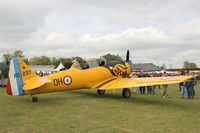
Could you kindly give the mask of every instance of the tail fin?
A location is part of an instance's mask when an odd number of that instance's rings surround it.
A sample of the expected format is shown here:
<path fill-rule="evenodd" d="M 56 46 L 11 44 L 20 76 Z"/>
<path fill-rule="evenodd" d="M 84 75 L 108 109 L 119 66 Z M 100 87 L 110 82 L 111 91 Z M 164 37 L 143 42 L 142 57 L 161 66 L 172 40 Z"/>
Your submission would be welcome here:
<path fill-rule="evenodd" d="M 32 69 L 31 71 L 31 68 L 27 65 L 26 64 L 21 58 L 14 57 L 11 61 L 10 64 L 8 79 L 7 86 L 7 93 L 10 95 L 25 95 L 23 87 L 25 81 L 31 78 L 33 78 L 38 77 Z"/>

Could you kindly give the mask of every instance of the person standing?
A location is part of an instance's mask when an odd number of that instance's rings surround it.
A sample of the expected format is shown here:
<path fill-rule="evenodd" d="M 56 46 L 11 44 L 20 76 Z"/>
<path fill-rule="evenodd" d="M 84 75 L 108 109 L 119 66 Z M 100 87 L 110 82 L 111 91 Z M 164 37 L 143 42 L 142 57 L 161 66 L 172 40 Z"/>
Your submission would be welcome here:
<path fill-rule="evenodd" d="M 190 99 L 190 84 L 189 86 L 190 80 L 188 80 L 185 82 L 185 86 L 187 91 L 188 99 Z"/>
<path fill-rule="evenodd" d="M 191 86 L 190 90 L 191 88 L 191 94 L 190 92 L 191 95 L 192 100 L 193 99 L 195 95 L 195 88 L 194 90 L 195 82 L 195 78 L 193 77 L 190 82 L 191 82 Z"/>
<path fill-rule="evenodd" d="M 145 94 L 145 86 L 142 86 L 140 87 L 139 88 L 141 94 Z M 139 74 L 138 78 L 142 78 L 145 77 L 143 71 L 141 71 L 140 76 Z"/>
<path fill-rule="evenodd" d="M 167 84 L 163 84 L 163 90 L 164 88 L 163 93 L 163 97 L 165 98 L 169 98 L 168 93 L 168 85 Z M 162 77 L 164 78 L 168 76 L 167 75 L 166 72 L 164 72 Z"/>
<path fill-rule="evenodd" d="M 141 94 L 145 94 L 145 86 L 140 86 L 142 87 L 139 87 Z"/>
<path fill-rule="evenodd" d="M 196 81 L 196 77 L 194 77 L 190 80 L 192 80 L 192 87 L 193 97 L 195 97 L 195 89 Z"/>
<path fill-rule="evenodd" d="M 168 93 L 168 86 L 169 85 L 165 84 L 163 86 L 164 91 L 163 89 L 163 97 L 165 98 L 169 98 Z"/>
<path fill-rule="evenodd" d="M 184 98 L 185 90 L 185 84 L 186 83 L 182 82 L 180 84 L 179 82 L 180 94 L 181 94 L 181 98 Z"/>
<path fill-rule="evenodd" d="M 150 88 L 150 95 L 154 95 L 155 93 L 155 85 L 151 85 Z"/>
<path fill-rule="evenodd" d="M 187 80 L 185 84 L 186 88 L 188 97 L 188 99 L 193 99 L 194 97 L 193 85 L 194 87 L 193 82 L 190 78 L 188 81 Z"/>

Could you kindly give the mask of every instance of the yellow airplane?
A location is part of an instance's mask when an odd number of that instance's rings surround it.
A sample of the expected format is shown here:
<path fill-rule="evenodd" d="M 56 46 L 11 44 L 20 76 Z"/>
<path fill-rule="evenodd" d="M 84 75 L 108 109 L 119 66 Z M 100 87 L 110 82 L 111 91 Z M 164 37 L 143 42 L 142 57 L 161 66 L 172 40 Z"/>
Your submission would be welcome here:
<path fill-rule="evenodd" d="M 186 76 L 164 77 L 140 78 L 130 78 L 129 76 L 131 72 L 131 67 L 129 63 L 129 51 L 127 51 L 126 61 L 105 61 L 100 64 L 100 66 L 95 67 L 82 70 L 75 68 L 71 68 L 67 70 L 62 71 L 43 77 L 39 77 L 29 66 L 25 64 L 21 58 L 16 57 L 11 60 L 10 64 L 8 80 L 7 87 L 7 93 L 10 95 L 17 95 L 19 96 L 24 95 L 28 95 L 32 96 L 32 102 L 38 102 L 37 94 L 51 92 L 62 91 L 66 90 L 89 89 L 97 89 L 97 93 L 100 95 L 104 94 L 106 90 L 117 89 L 122 89 L 122 97 L 131 97 L 131 92 L 130 88 L 135 87 L 155 85 L 168 84 L 173 84 L 183 82 L 193 77 L 191 76 Z"/>

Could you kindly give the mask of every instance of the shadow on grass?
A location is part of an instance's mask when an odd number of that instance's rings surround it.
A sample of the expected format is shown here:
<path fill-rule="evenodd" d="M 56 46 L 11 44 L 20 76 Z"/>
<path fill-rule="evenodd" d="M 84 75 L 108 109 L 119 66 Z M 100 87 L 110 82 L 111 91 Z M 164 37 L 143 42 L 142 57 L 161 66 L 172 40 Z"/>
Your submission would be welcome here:
<path fill-rule="evenodd" d="M 26 96 L 14 99 L 20 104 L 46 106 L 51 105 L 62 106 L 63 104 L 64 103 L 69 102 L 69 106 L 73 100 L 77 100 L 78 97 L 81 102 L 81 100 L 86 98 L 98 99 L 114 100 L 118 102 L 126 102 L 131 104 L 135 104 L 143 106 L 147 105 L 151 105 L 157 107 L 157 106 L 161 106 L 167 109 L 171 109 L 176 108 L 182 110 L 199 110 L 199 106 L 195 106 L 197 105 L 193 103 L 197 100 L 194 100 L 188 101 L 188 99 L 172 99 L 174 98 L 165 99 L 160 96 L 161 97 L 156 96 L 138 95 L 134 96 L 134 94 L 129 98 L 124 98 L 118 93 L 108 93 L 103 96 L 99 96 L 95 91 L 81 90 L 73 90 L 75 91 L 70 91 L 60 92 L 57 94 L 48 94 L 42 95 L 44 94 L 38 95 L 37 94 L 39 101 L 38 103 L 33 103 L 30 96 Z M 66 96 L 65 93 L 68 93 Z M 71 94 L 73 95 L 68 95 Z M 64 96 L 63 94 L 64 92 Z"/>
<path fill-rule="evenodd" d="M 116 94 L 105 94 L 104 96 L 100 96 L 94 92 L 90 91 L 72 91 L 69 93 L 81 95 L 98 99 L 103 99 L 101 98 L 108 100 L 113 100 L 113 99 L 121 102 L 125 102 L 137 104 L 145 106 L 146 105 L 151 105 L 160 106 L 164 107 L 168 109 L 172 108 L 176 108 L 182 110 L 198 110 L 199 108 L 200 107 L 193 105 L 195 104 L 189 104 L 195 102 L 194 100 L 193 100 L 185 102 L 180 102 L 179 100 L 173 99 L 171 101 L 171 98 L 167 99 L 160 97 L 152 98 L 154 97 L 147 97 L 147 95 L 137 96 L 132 95 L 132 97 L 128 98 L 124 98 L 121 96 L 115 93 Z M 185 101 L 189 99 L 179 99 Z"/>
<path fill-rule="evenodd" d="M 28 96 L 25 96 L 22 98 L 15 99 L 20 102 L 19 103 L 23 104 L 32 105 L 46 105 L 44 106 L 48 105 L 47 106 L 51 104 L 54 105 L 61 105 L 68 100 L 72 100 L 67 97 L 68 96 L 64 97 L 62 95 L 62 97 L 58 95 L 56 96 L 50 96 L 46 95 L 48 96 L 37 95 L 38 98 L 38 102 L 32 102 L 32 97 Z"/>

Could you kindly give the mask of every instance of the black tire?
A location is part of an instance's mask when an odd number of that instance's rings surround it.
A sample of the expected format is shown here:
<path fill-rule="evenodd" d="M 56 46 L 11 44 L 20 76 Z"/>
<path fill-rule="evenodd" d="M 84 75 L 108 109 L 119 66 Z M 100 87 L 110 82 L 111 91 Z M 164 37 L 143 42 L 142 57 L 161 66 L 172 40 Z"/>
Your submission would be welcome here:
<path fill-rule="evenodd" d="M 97 93 L 100 95 L 104 95 L 105 94 L 105 90 L 97 90 Z"/>
<path fill-rule="evenodd" d="M 36 96 L 35 98 L 36 102 L 38 102 L 38 98 Z"/>
<path fill-rule="evenodd" d="M 32 102 L 38 102 L 38 98 L 35 96 L 33 97 L 32 98 Z"/>
<path fill-rule="evenodd" d="M 131 93 L 130 89 L 126 88 L 125 87 L 122 91 L 122 96 L 125 98 L 129 98 L 131 95 Z"/>

